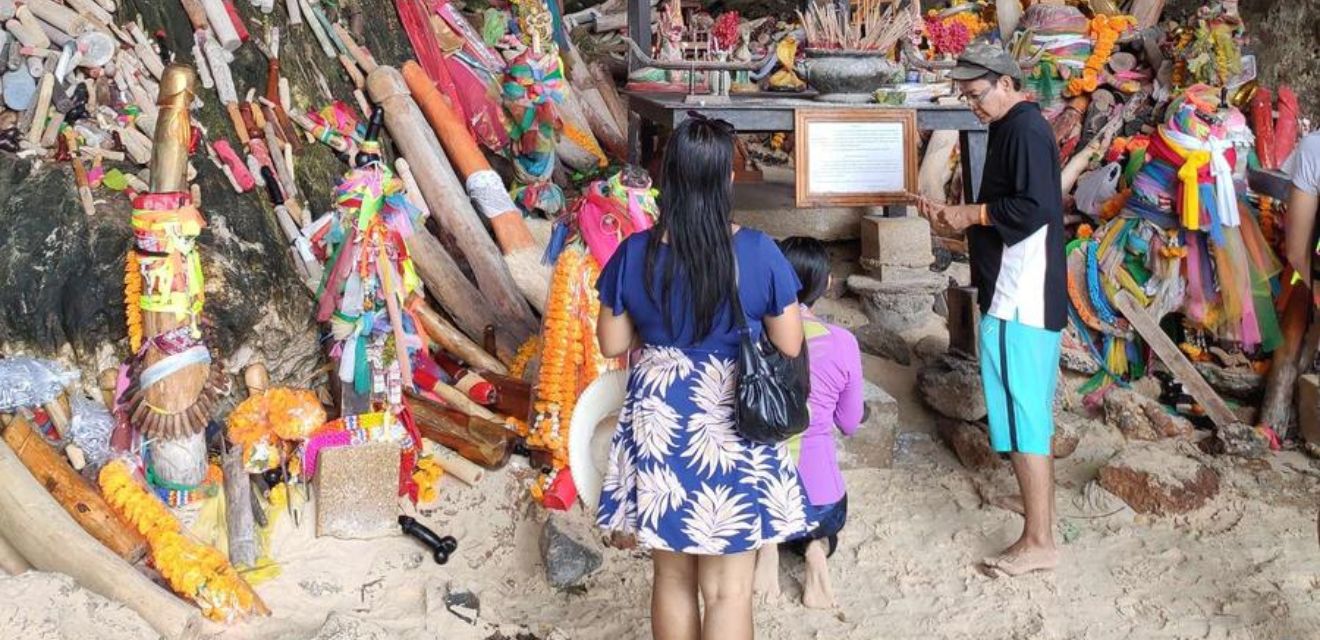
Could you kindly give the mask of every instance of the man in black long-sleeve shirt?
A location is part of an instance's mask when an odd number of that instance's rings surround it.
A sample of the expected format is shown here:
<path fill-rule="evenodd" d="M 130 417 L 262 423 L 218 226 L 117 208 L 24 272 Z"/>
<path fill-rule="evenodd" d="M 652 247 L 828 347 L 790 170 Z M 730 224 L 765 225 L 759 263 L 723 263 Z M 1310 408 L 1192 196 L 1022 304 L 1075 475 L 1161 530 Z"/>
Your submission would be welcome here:
<path fill-rule="evenodd" d="M 969 47 L 950 74 L 979 120 L 989 123 L 989 146 L 977 205 L 940 205 L 918 197 L 918 206 L 937 231 L 951 236 L 966 231 L 974 281 L 983 317 L 980 327 L 981 372 L 994 450 L 1010 455 L 1022 494 L 997 501 L 1000 506 L 1025 514 L 1026 520 L 1021 538 L 1001 554 L 984 560 L 985 569 L 996 574 L 1014 575 L 1053 568 L 1059 558 L 1053 539 L 1054 505 L 1052 443 L 1054 391 L 1057 379 L 1061 331 L 1066 323 L 1067 307 L 1060 160 L 1053 133 L 1037 106 L 1020 92 L 1021 70 L 1011 55 L 995 45 L 980 44 Z"/>

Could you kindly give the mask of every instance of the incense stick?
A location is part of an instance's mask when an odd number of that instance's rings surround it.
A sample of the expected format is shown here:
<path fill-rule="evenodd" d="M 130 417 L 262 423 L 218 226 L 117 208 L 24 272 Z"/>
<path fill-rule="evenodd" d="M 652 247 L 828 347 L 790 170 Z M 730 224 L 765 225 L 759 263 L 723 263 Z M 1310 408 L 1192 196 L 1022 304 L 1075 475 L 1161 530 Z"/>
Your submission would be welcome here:
<path fill-rule="evenodd" d="M 895 2 L 882 9 L 879 0 L 863 0 L 856 5 L 850 3 L 848 11 L 840 11 L 834 3 L 811 5 L 805 14 L 797 12 L 807 36 L 808 48 L 815 49 L 888 52 L 915 27 L 911 11 L 898 9 L 900 3 Z"/>

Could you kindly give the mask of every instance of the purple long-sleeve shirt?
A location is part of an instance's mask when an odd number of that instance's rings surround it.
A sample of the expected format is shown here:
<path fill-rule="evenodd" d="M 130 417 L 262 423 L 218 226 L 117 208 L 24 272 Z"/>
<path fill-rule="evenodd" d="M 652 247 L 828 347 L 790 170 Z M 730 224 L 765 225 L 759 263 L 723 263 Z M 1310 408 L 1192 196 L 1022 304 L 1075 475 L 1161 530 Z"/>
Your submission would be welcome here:
<path fill-rule="evenodd" d="M 811 505 L 829 505 L 842 499 L 846 490 L 838 465 L 834 433 L 835 428 L 848 437 L 857 431 L 863 416 L 863 378 L 860 351 L 855 335 L 844 329 L 806 316 L 804 320 L 804 329 L 808 342 L 811 382 L 811 392 L 808 400 L 811 410 L 810 424 L 798 443 L 798 470 Z"/>

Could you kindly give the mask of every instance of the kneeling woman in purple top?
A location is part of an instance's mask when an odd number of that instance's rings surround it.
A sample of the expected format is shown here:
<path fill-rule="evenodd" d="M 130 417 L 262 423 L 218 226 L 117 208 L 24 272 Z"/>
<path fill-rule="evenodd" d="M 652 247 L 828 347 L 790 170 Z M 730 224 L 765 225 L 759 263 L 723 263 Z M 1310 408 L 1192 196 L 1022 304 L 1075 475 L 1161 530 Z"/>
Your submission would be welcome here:
<path fill-rule="evenodd" d="M 803 604 L 812 608 L 829 608 L 835 606 L 826 560 L 834 551 L 847 514 L 847 497 L 844 482 L 838 464 L 834 433 L 836 429 L 848 437 L 855 433 L 863 417 L 863 378 L 860 351 L 856 338 L 848 330 L 820 321 L 809 309 L 829 288 L 831 278 L 829 258 L 823 244 L 814 238 L 794 237 L 783 241 L 779 246 L 803 285 L 798 294 L 810 361 L 811 387 L 809 402 L 811 410 L 810 426 L 789 448 L 796 453 L 798 473 L 808 499 L 808 519 L 819 524 L 813 531 L 786 544 L 789 549 L 806 557 Z M 756 587 L 759 592 L 774 595 L 778 593 L 778 552 L 775 546 L 766 546 L 758 554 Z"/>

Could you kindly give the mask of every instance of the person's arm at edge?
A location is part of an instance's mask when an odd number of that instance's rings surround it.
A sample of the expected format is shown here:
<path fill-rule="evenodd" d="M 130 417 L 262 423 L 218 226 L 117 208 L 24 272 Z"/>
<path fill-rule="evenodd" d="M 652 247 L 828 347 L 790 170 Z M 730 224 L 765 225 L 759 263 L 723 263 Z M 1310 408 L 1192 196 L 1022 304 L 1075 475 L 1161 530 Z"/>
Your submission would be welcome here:
<path fill-rule="evenodd" d="M 1312 256 L 1314 249 L 1311 245 L 1320 199 L 1316 194 L 1309 193 L 1294 184 L 1290 190 L 1287 209 L 1285 249 L 1288 264 L 1305 279 L 1310 279 Z"/>
<path fill-rule="evenodd" d="M 797 357 L 802 351 L 804 337 L 799 305 L 794 301 L 777 315 L 763 317 L 763 323 L 768 336 L 777 349 L 786 356 L 792 358 Z"/>
<path fill-rule="evenodd" d="M 846 339 L 842 348 L 834 353 L 835 357 L 841 358 L 846 378 L 844 387 L 839 396 L 834 413 L 834 424 L 845 436 L 852 436 L 859 428 L 864 416 L 864 378 L 860 350 L 856 339 L 851 333 L 842 332 Z"/>

